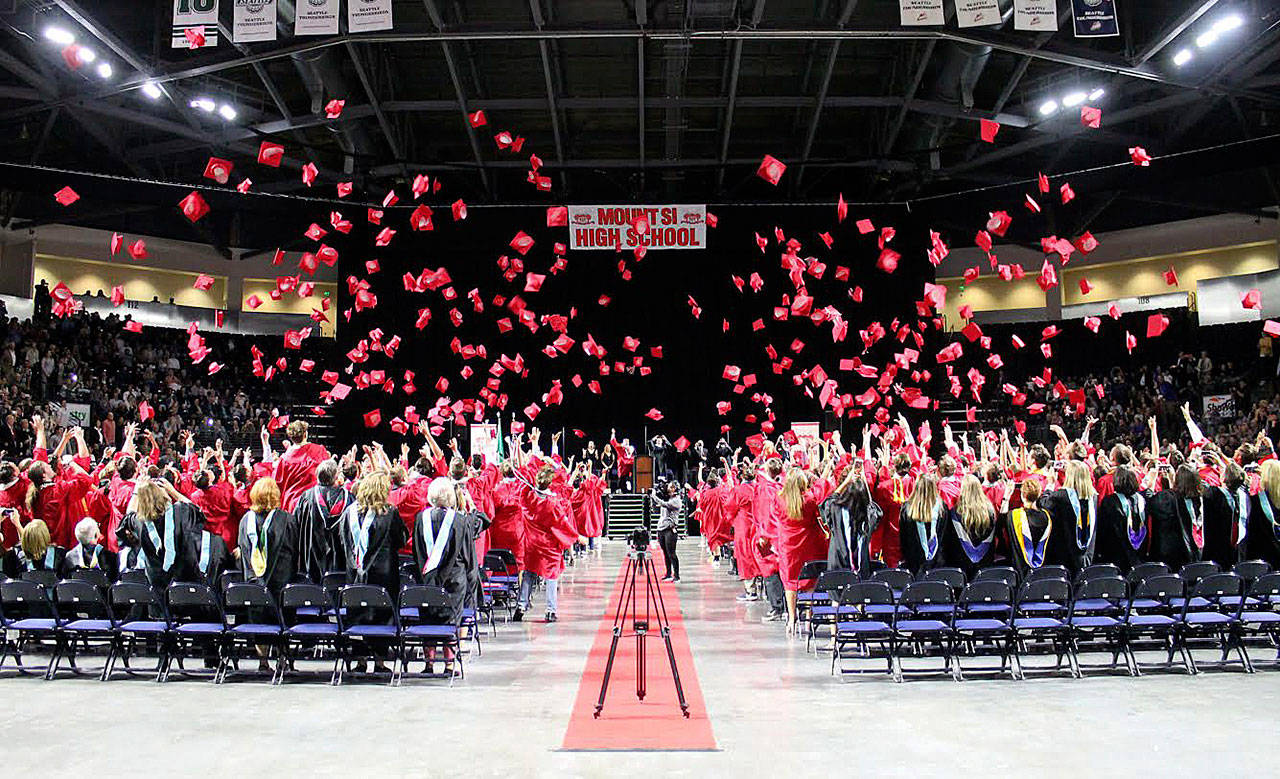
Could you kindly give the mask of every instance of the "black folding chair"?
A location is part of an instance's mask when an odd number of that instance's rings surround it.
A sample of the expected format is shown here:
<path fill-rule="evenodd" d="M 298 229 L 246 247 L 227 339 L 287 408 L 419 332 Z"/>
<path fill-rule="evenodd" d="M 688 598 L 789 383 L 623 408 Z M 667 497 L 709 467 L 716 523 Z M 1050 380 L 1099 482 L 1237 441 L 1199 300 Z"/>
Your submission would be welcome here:
<path fill-rule="evenodd" d="M 405 675 L 423 678 L 448 678 L 451 686 L 455 676 L 465 677 L 462 664 L 461 640 L 461 617 L 454 617 L 450 599 L 444 588 L 428 586 L 414 586 L 401 591 L 400 599 L 401 614 L 411 611 L 413 615 L 408 623 L 402 622 L 399 633 L 400 640 L 399 653 L 400 667 L 394 681 L 397 685 Z M 424 654 L 425 670 L 420 674 L 409 674 L 408 667 L 410 658 L 409 651 L 419 647 Z M 437 649 L 445 651 L 444 673 L 434 673 L 434 653 Z"/>
<path fill-rule="evenodd" d="M 219 681 L 221 673 L 221 663 L 225 653 L 225 620 L 221 604 L 210 587 L 202 583 L 177 582 L 170 585 L 166 592 L 167 609 L 171 620 L 171 653 L 160 680 L 167 681 L 172 670 L 173 661 L 177 662 L 179 673 L 186 675 L 208 675 L 211 681 Z M 203 671 L 187 670 L 184 660 L 198 655 L 203 658 L 206 667 Z"/>
<path fill-rule="evenodd" d="M 109 680 L 114 673 L 116 661 L 122 661 L 126 674 L 133 676 L 140 673 L 131 667 L 131 660 L 137 654 L 139 644 L 153 652 L 157 660 L 155 669 L 146 671 L 154 674 L 154 681 L 161 682 L 171 653 L 169 634 L 171 624 L 163 600 L 149 585 L 122 581 L 113 585 L 107 595 L 114 619 L 118 626 L 118 641 L 115 651 L 104 672 L 104 679 Z"/>
<path fill-rule="evenodd" d="M 1166 575 L 1171 573 L 1169 567 L 1165 562 L 1144 562 L 1134 566 L 1129 572 L 1126 578 L 1131 590 L 1136 586 L 1152 576 L 1161 575 Z"/>
<path fill-rule="evenodd" d="M 311 584 L 289 584 L 281 592 L 280 607 L 283 628 L 281 682 L 286 674 L 305 673 L 297 669 L 297 661 L 321 657 L 326 650 L 330 652 L 334 659 L 333 669 L 329 672 L 329 682 L 336 685 L 342 657 L 340 649 L 340 633 L 331 599 L 322 586 Z M 303 657 L 303 651 L 310 651 L 311 658 Z"/>
<path fill-rule="evenodd" d="M 275 651 L 277 663 L 270 675 L 272 685 L 279 684 L 283 671 L 283 629 L 281 617 L 274 598 L 264 586 L 257 582 L 231 583 L 224 591 L 223 596 L 225 638 L 223 655 L 216 681 L 222 684 L 233 667 L 236 673 L 244 673 L 239 668 L 239 660 L 251 657 L 260 658 L 260 649 Z"/>
<path fill-rule="evenodd" d="M 954 567 L 940 567 L 923 571 L 915 580 L 919 582 L 942 582 L 951 587 L 953 595 L 958 595 L 963 590 L 967 583 L 964 571 Z"/>
<path fill-rule="evenodd" d="M 895 600 L 900 597 L 902 593 L 912 581 L 912 575 L 910 571 L 898 568 L 883 568 L 873 572 L 869 581 L 885 583 L 889 585 L 893 593 Z"/>
<path fill-rule="evenodd" d="M 31 570 L 22 572 L 19 578 L 23 581 L 33 582 L 38 584 L 45 588 L 47 596 L 52 598 L 54 589 L 59 579 L 56 571 L 40 569 L 42 570 Z"/>
<path fill-rule="evenodd" d="M 96 648 L 106 651 L 106 659 L 97 673 L 100 680 L 105 680 L 107 671 L 116 651 L 119 626 L 101 590 L 94 584 L 87 581 L 65 580 L 55 586 L 55 600 L 61 623 L 59 650 L 55 653 L 47 673 L 47 678 L 54 679 L 64 656 L 74 674 L 82 676 L 83 672 L 76 664 L 82 642 L 86 652 Z"/>
<path fill-rule="evenodd" d="M 1268 650 L 1275 650 L 1280 644 L 1280 573 L 1266 573 L 1257 577 L 1249 586 L 1240 618 L 1241 637 L 1242 641 L 1263 639 Z M 1273 668 L 1280 668 L 1280 652 L 1273 660 L 1259 661 L 1250 657 L 1251 666 L 1265 664 Z"/>
<path fill-rule="evenodd" d="M 1059 579 L 1063 581 L 1070 581 L 1070 572 L 1064 565 L 1043 565 L 1029 571 L 1024 582 L 1029 582 L 1050 579 Z"/>
<path fill-rule="evenodd" d="M 1221 569 L 1217 562 L 1209 560 L 1188 563 L 1180 568 L 1178 574 L 1187 584 L 1189 588 L 1202 579 L 1213 574 L 1219 573 Z"/>
<path fill-rule="evenodd" d="M 1245 580 L 1247 585 L 1251 585 L 1259 578 L 1272 572 L 1272 567 L 1268 562 L 1261 560 L 1249 560 L 1237 563 L 1232 570 L 1239 575 Z"/>
<path fill-rule="evenodd" d="M 955 609 L 953 588 L 945 581 L 917 581 L 908 585 L 898 600 L 899 609 L 894 622 L 897 669 L 895 680 L 900 682 L 906 673 L 940 673 L 936 668 L 906 668 L 902 662 L 910 649 L 913 657 L 929 656 L 932 645 L 945 661 L 941 672 L 954 675 L 951 652 L 954 644 L 952 625 Z"/>
<path fill-rule="evenodd" d="M 1008 585 L 1011 589 L 1016 589 L 1020 582 L 1018 573 L 1014 568 L 1006 566 L 990 566 L 979 570 L 974 577 L 974 582 L 997 581 L 1003 582 Z"/>
<path fill-rule="evenodd" d="M 1125 670 L 1130 676 L 1134 673 L 1125 639 L 1124 613 L 1128 603 L 1128 585 L 1116 570 L 1116 575 L 1100 575 L 1077 582 L 1068 622 L 1071 628 L 1071 641 L 1077 660 L 1077 668 L 1082 672 L 1087 669 L 1115 669 L 1121 657 L 1125 659 Z M 1092 650 L 1110 652 L 1113 658 L 1109 664 L 1086 665 L 1078 659 L 1081 652 Z"/>
<path fill-rule="evenodd" d="M 1178 575 L 1155 573 L 1133 586 L 1125 618 L 1125 642 L 1129 649 L 1134 675 L 1140 676 L 1143 668 L 1172 668 L 1174 653 L 1181 653 L 1187 674 L 1194 673 L 1189 654 L 1178 638 L 1179 621 L 1177 615 L 1180 610 L 1172 605 L 1173 600 L 1182 600 L 1185 590 L 1185 583 Z M 1141 663 L 1135 653 L 1143 648 L 1160 649 L 1168 654 L 1164 663 Z"/>
<path fill-rule="evenodd" d="M 91 569 L 81 568 L 76 568 L 71 572 L 70 579 L 78 581 L 85 581 L 97 587 L 104 595 L 112 584 L 104 570 L 95 568 Z"/>
<path fill-rule="evenodd" d="M 1070 587 L 1065 578 L 1046 577 L 1026 580 L 1019 590 L 1012 623 L 1018 647 L 1016 658 L 1019 678 L 1026 675 L 1021 659 L 1031 653 L 1029 642 L 1048 642 L 1048 651 L 1056 656 L 1055 665 L 1050 668 L 1038 668 L 1033 670 L 1061 670 L 1063 657 L 1067 659 L 1069 672 L 1074 678 L 1080 676 L 1071 640 L 1071 628 L 1068 622 L 1070 610 Z"/>
<path fill-rule="evenodd" d="M 1005 581 L 990 579 L 982 581 L 976 580 L 965 587 L 958 598 L 953 626 L 953 675 L 956 681 L 964 681 L 961 655 L 972 657 L 999 655 L 1001 659 L 1000 667 L 974 667 L 969 671 L 1004 673 L 1007 667 L 1012 678 L 1017 678 L 1012 660 L 1016 649 L 1010 619 L 1013 606 L 1013 590 Z M 990 646 L 994 652 L 979 652 L 981 646 Z"/>
<path fill-rule="evenodd" d="M 1087 566 L 1079 571 L 1075 577 L 1074 584 L 1078 586 L 1086 581 L 1099 578 L 1105 578 L 1122 577 L 1122 573 L 1116 565 L 1109 563 L 1102 563 Z"/>
<path fill-rule="evenodd" d="M 338 620 L 345 672 L 349 673 L 352 660 L 373 658 L 380 663 L 387 651 L 393 654 L 389 683 L 395 683 L 394 656 L 398 641 L 400 625 L 398 608 L 383 587 L 364 584 L 354 584 L 343 587 L 339 594 Z M 344 674 L 344 669 L 339 669 L 336 683 L 341 684 Z"/>
<path fill-rule="evenodd" d="M 1210 573 L 1191 585 L 1180 616 L 1180 639 L 1187 652 L 1193 674 L 1198 673 L 1201 667 L 1225 668 L 1237 661 L 1229 661 L 1228 657 L 1233 649 L 1237 652 L 1240 665 L 1245 672 L 1252 673 L 1253 669 L 1241 636 L 1241 617 L 1245 587 L 1244 580 L 1235 573 Z M 1222 652 L 1216 663 L 1196 662 L 1193 651 L 1198 645 L 1206 643 Z"/>
<path fill-rule="evenodd" d="M 56 607 L 43 586 L 35 581 L 10 579 L 0 582 L 0 627 L 15 634 L 13 642 L 7 642 L 0 652 L 0 669 L 4 668 L 3 663 L 6 656 L 12 653 L 15 663 L 14 667 L 21 675 L 32 675 L 36 673 L 34 667 L 23 664 L 23 654 L 34 648 L 47 650 L 51 658 L 40 673 L 47 679 L 60 649 L 59 628 L 60 624 Z"/>
<path fill-rule="evenodd" d="M 827 595 L 817 590 L 816 585 L 814 590 L 797 592 L 797 622 L 808 621 L 808 612 L 815 604 L 827 601 Z M 825 560 L 813 560 L 803 563 L 798 577 L 801 582 L 808 581 L 816 581 L 828 568 L 828 564 Z"/>
<path fill-rule="evenodd" d="M 872 645 L 879 645 L 887 664 L 887 673 L 898 679 L 895 661 L 895 636 L 893 624 L 896 605 L 894 596 L 889 584 L 881 581 L 867 581 L 850 584 L 833 593 L 839 613 L 834 635 L 831 672 L 834 676 L 838 663 L 841 674 L 879 673 L 870 669 L 849 669 L 844 667 L 844 647 L 854 645 L 857 649 L 857 658 L 872 659 Z"/>
<path fill-rule="evenodd" d="M 807 616 L 806 652 L 813 644 L 819 629 L 828 625 L 834 630 L 841 607 L 835 603 L 835 594 L 847 586 L 858 582 L 858 574 L 850 570 L 825 571 L 818 576 L 815 592 L 823 595 L 822 600 L 811 602 Z"/>

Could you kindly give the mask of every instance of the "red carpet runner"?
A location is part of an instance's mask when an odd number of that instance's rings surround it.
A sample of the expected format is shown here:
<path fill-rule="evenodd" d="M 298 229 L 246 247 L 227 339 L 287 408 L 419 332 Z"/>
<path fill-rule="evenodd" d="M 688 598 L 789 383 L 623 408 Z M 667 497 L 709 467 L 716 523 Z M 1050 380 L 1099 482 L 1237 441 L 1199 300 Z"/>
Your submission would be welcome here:
<path fill-rule="evenodd" d="M 667 581 L 660 584 L 670 624 L 672 643 L 691 719 L 684 719 L 679 708 L 664 643 L 656 628 L 646 637 L 647 693 L 643 702 L 636 698 L 636 644 L 629 619 L 619 642 L 604 708 L 600 719 L 593 718 L 611 642 L 613 621 L 621 594 L 626 565 L 625 560 L 611 592 L 607 610 L 601 619 L 592 648 L 588 656 L 562 749 L 588 751 L 714 751 L 716 747 L 684 626 L 676 587 Z M 637 583 L 637 596 L 643 609 L 644 579 L 641 575 Z"/>

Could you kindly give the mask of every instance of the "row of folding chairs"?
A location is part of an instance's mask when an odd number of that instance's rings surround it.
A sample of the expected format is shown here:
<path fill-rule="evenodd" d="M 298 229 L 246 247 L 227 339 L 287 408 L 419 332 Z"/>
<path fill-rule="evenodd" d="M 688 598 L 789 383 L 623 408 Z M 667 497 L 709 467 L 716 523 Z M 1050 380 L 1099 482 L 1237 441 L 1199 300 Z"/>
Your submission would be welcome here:
<path fill-rule="evenodd" d="M 1122 657 L 1129 675 L 1140 675 L 1143 667 L 1171 667 L 1177 654 L 1190 675 L 1200 670 L 1191 650 L 1211 648 L 1222 653 L 1215 666 L 1237 663 L 1250 674 L 1255 667 L 1246 647 L 1250 640 L 1264 641 L 1273 652 L 1280 637 L 1280 573 L 1266 573 L 1250 583 L 1234 572 L 1210 574 L 1190 584 L 1177 574 L 1156 574 L 1132 585 L 1120 576 L 1099 576 L 1071 584 L 1060 578 L 1029 579 L 1015 588 L 1001 580 L 974 580 L 957 593 L 943 581 L 912 581 L 897 596 L 886 581 L 855 581 L 833 592 L 834 628 L 831 673 L 864 673 L 871 669 L 844 667 L 846 657 L 884 659 L 887 673 L 900 682 L 905 672 L 949 673 L 957 680 L 963 680 L 962 658 L 999 657 L 1000 665 L 968 669 L 1010 674 L 1014 679 L 1024 678 L 1022 658 L 1030 654 L 1053 654 L 1057 660 L 1050 670 L 1062 670 L 1064 660 L 1072 677 L 1082 676 L 1079 654 L 1083 651 L 1111 653 L 1111 663 L 1093 667 L 1116 669 Z M 930 656 L 942 659 L 942 667 L 904 669 L 904 659 Z M 1134 651 L 1158 649 L 1168 655 L 1162 663 L 1140 663 Z"/>
<path fill-rule="evenodd" d="M 77 663 L 81 654 L 105 652 L 105 660 L 96 673 L 101 681 L 112 679 L 118 662 L 130 676 L 142 673 L 131 664 L 138 655 L 153 655 L 157 664 L 145 672 L 164 682 L 174 673 L 206 676 L 220 684 L 231 674 L 256 674 L 240 670 L 240 662 L 275 656 L 276 666 L 267 674 L 273 684 L 279 684 L 289 675 L 305 675 L 296 665 L 301 660 L 333 658 L 330 684 L 340 684 L 354 662 L 392 660 L 389 682 L 397 686 L 404 677 L 463 677 L 462 619 L 450 619 L 449 597 L 442 588 L 416 585 L 403 588 L 397 604 L 383 587 L 360 584 L 343 585 L 332 598 L 322 585 L 303 583 L 287 584 L 278 601 L 260 583 L 228 582 L 220 594 L 205 583 L 173 583 L 161 594 L 145 583 L 117 582 L 104 591 L 94 583 L 75 579 L 56 582 L 51 599 L 41 583 L 22 580 L 0 581 L 0 671 L 10 656 L 21 674 L 42 673 L 45 679 L 53 679 L 63 667 L 79 676 L 88 673 Z M 22 656 L 36 649 L 50 656 L 44 669 L 25 664 Z M 424 661 L 423 672 L 409 674 L 410 662 Z M 186 660 L 203 659 L 203 669 L 186 668 Z M 438 652 L 445 671 L 434 672 Z"/>

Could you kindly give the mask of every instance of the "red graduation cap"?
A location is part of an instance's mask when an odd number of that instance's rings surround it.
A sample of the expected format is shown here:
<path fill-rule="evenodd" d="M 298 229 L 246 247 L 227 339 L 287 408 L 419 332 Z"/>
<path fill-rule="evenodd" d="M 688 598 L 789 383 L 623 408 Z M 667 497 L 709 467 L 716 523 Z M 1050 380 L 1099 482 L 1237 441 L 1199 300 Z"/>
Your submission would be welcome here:
<path fill-rule="evenodd" d="M 77 201 L 81 197 L 69 186 L 65 186 L 54 194 L 54 199 L 63 206 L 68 206 Z"/>
<path fill-rule="evenodd" d="M 221 184 L 227 184 L 230 174 L 234 167 L 234 163 L 228 160 L 212 156 L 208 158 L 203 177 L 216 181 Z"/>
<path fill-rule="evenodd" d="M 337 196 L 340 198 L 344 198 L 350 195 L 353 189 L 353 182 L 338 182 L 336 185 Z"/>
<path fill-rule="evenodd" d="M 663 413 L 659 409 L 655 408 L 651 408 L 648 412 L 646 412 L 645 416 L 656 421 L 661 421 L 663 418 Z"/>
<path fill-rule="evenodd" d="M 1163 333 L 1167 328 L 1169 324 L 1169 318 L 1161 313 L 1158 313 L 1148 316 L 1146 337 L 1150 338 L 1157 337 Z"/>
<path fill-rule="evenodd" d="M 1242 297 L 1242 306 L 1246 309 L 1258 309 L 1260 304 L 1260 292 L 1257 288 L 1248 290 Z"/>
<path fill-rule="evenodd" d="M 1060 188 L 1061 203 L 1065 204 L 1068 203 L 1075 198 L 1075 193 L 1069 183 L 1064 183 Z"/>
<path fill-rule="evenodd" d="M 141 333 L 143 328 L 141 323 L 139 321 L 130 319 L 124 323 L 123 328 L 128 331 L 136 333 Z"/>
<path fill-rule="evenodd" d="M 1142 167 L 1149 167 L 1152 159 L 1148 152 L 1142 147 L 1129 147 L 1129 154 L 1134 165 Z"/>
<path fill-rule="evenodd" d="M 238 184 L 236 186 L 237 191 L 243 194 L 247 193 L 252 185 L 252 180 L 248 178 L 245 178 Z"/>
<path fill-rule="evenodd" d="M 1012 218 L 1006 211 L 1001 210 L 989 213 L 989 218 L 985 226 L 986 230 L 995 235 L 1001 237 L 1005 236 L 1009 227 L 1013 221 Z M 990 237 L 987 236 L 985 242 L 980 238 L 975 242 L 986 251 L 990 253 Z"/>
<path fill-rule="evenodd" d="M 779 160 L 770 155 L 765 154 L 757 171 L 759 177 L 776 186 L 785 171 L 787 166 Z"/>
<path fill-rule="evenodd" d="M 534 239 L 523 231 L 518 231 L 511 240 L 509 245 L 522 255 L 526 255 L 529 250 L 535 243 Z"/>
<path fill-rule="evenodd" d="M 309 188 L 314 182 L 318 172 L 314 163 L 308 162 L 302 168 L 301 175 L 301 179 Z"/>
<path fill-rule="evenodd" d="M 284 146 L 267 141 L 263 141 L 260 145 L 257 160 L 260 164 L 272 167 L 280 167 L 284 153 Z"/>
<path fill-rule="evenodd" d="M 468 120 L 471 127 L 476 128 L 483 126 L 487 124 L 487 119 L 483 110 L 478 110 L 468 115 Z"/>
<path fill-rule="evenodd" d="M 1119 320 L 1121 313 L 1118 307 L 1115 303 L 1110 303 L 1108 310 L 1108 314 L 1115 320 Z"/>
<path fill-rule="evenodd" d="M 178 203 L 182 212 L 191 222 L 196 222 L 210 211 L 209 207 L 201 195 L 197 191 L 192 191 Z"/>
<path fill-rule="evenodd" d="M 123 234 L 113 232 L 110 241 L 110 249 L 113 256 L 117 254 L 123 244 Z"/>
<path fill-rule="evenodd" d="M 1137 342 L 1136 337 L 1126 330 L 1125 335 L 1125 342 L 1127 350 L 1131 354 Z"/>
<path fill-rule="evenodd" d="M 212 277 L 205 274 L 200 274 L 195 281 L 192 288 L 199 290 L 204 291 L 210 290 L 216 280 Z"/>
<path fill-rule="evenodd" d="M 1084 318 L 1084 326 L 1096 334 L 1098 333 L 1101 321 L 1099 317 L 1093 316 Z"/>
<path fill-rule="evenodd" d="M 1097 248 L 1099 244 L 1097 240 L 1091 233 L 1087 231 L 1078 237 L 1074 243 L 1077 249 L 1084 254 L 1088 254 Z"/>
<path fill-rule="evenodd" d="M 871 220 L 865 218 L 858 220 L 855 224 L 860 234 L 868 234 L 876 230 Z"/>
<path fill-rule="evenodd" d="M 1080 114 L 1081 124 L 1089 128 L 1094 129 L 1099 128 L 1102 114 L 1101 109 L 1085 105 L 1082 105 Z"/>
<path fill-rule="evenodd" d="M 345 105 L 345 100 L 341 99 L 332 99 L 323 107 L 327 118 L 331 119 L 338 118 L 341 114 Z"/>
<path fill-rule="evenodd" d="M 148 402 L 143 400 L 138 403 L 137 409 L 140 421 L 144 422 L 155 417 L 155 412 Z"/>
<path fill-rule="evenodd" d="M 256 294 L 252 294 L 246 299 L 245 304 L 250 310 L 255 310 L 263 305 L 264 301 Z"/>
<path fill-rule="evenodd" d="M 967 284 L 971 283 L 978 278 L 980 274 L 980 270 L 978 266 L 972 266 L 964 270 L 963 275 L 964 282 Z"/>
<path fill-rule="evenodd" d="M 1048 178 L 1043 172 L 1038 173 L 1037 182 L 1039 191 L 1046 194 L 1050 191 L 1050 183 Z"/>
<path fill-rule="evenodd" d="M 415 199 L 416 199 L 429 190 L 430 186 L 430 181 L 429 177 L 423 174 L 416 174 L 411 185 L 411 190 Z"/>
<path fill-rule="evenodd" d="M 455 221 L 461 221 L 466 219 L 467 215 L 467 204 L 460 198 L 451 205 L 452 214 Z"/>
<path fill-rule="evenodd" d="M 881 270 L 887 273 L 893 273 L 897 268 L 901 255 L 893 249 L 887 247 L 882 249 L 879 257 L 877 260 L 877 267 Z"/>
<path fill-rule="evenodd" d="M 1280 336 L 1280 323 L 1273 320 L 1265 320 L 1263 327 L 1263 332 L 1273 337 Z"/>
<path fill-rule="evenodd" d="M 995 138 L 999 131 L 1001 126 L 998 122 L 986 119 L 980 119 L 980 136 L 983 141 L 989 143 L 993 143 Z"/>
<path fill-rule="evenodd" d="M 1088 295 L 1095 287 L 1084 277 L 1079 278 L 1079 288 L 1082 295 Z"/>
<path fill-rule="evenodd" d="M 136 260 L 144 259 L 148 257 L 147 247 L 145 241 L 140 238 L 129 246 L 128 251 L 131 256 Z"/>
<path fill-rule="evenodd" d="M 374 409 L 374 410 L 367 412 L 363 415 L 364 425 L 368 428 L 375 428 L 381 423 L 381 413 L 379 409 Z"/>
<path fill-rule="evenodd" d="M 837 217 L 838 223 L 842 223 L 847 216 L 848 210 L 848 205 L 844 198 L 842 193 L 839 193 L 837 203 Z"/>
<path fill-rule="evenodd" d="M 1168 286 L 1178 286 L 1179 283 L 1177 274 L 1174 268 L 1171 265 L 1163 274 L 1164 280 Z"/>
<path fill-rule="evenodd" d="M 1011 342 L 1016 349 L 1020 349 L 1025 347 L 1025 343 L 1021 337 L 1015 334 L 1011 335 Z"/>
<path fill-rule="evenodd" d="M 125 297 L 122 286 L 117 285 L 112 288 L 110 297 L 113 307 L 117 307 L 124 303 Z"/>
<path fill-rule="evenodd" d="M 1026 194 L 1024 204 L 1028 210 L 1034 213 L 1041 213 L 1041 208 L 1037 201 L 1030 196 L 1032 195 Z"/>
<path fill-rule="evenodd" d="M 566 206 L 552 206 L 547 208 L 546 213 L 546 227 L 562 226 L 566 226 L 568 222 L 568 210 Z"/>

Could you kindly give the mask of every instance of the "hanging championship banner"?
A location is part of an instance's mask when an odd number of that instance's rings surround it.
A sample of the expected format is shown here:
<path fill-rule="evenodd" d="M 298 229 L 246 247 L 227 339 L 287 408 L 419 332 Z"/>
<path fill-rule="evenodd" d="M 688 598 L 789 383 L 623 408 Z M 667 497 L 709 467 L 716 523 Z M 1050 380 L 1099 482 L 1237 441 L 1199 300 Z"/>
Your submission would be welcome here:
<path fill-rule="evenodd" d="M 943 0 L 899 0 L 901 24 L 906 26 L 941 25 L 945 24 L 945 16 L 943 6 Z"/>
<path fill-rule="evenodd" d="M 613 205 L 591 205 L 587 206 L 568 206 L 571 249 L 587 249 L 630 250 L 643 246 L 649 250 L 668 249 L 700 249 L 706 247 L 706 205 L 645 205 L 635 206 Z"/>
<path fill-rule="evenodd" d="M 185 34 L 188 29 L 202 28 L 205 39 L 204 46 L 217 46 L 218 0 L 174 0 L 171 47 L 188 49 L 192 47 Z"/>
<path fill-rule="evenodd" d="M 1115 4 L 1117 0 L 1072 0 L 1075 37 L 1115 37 L 1119 35 Z"/>
<path fill-rule="evenodd" d="M 470 428 L 470 455 L 483 454 L 487 463 L 494 463 L 498 461 L 497 453 L 498 449 L 498 429 L 496 424 L 490 423 L 472 424 Z"/>
<path fill-rule="evenodd" d="M 348 0 L 348 29 L 350 33 L 368 32 L 392 29 L 393 25 L 391 0 Z"/>
<path fill-rule="evenodd" d="M 997 24 L 1001 21 L 1001 17 L 998 0 L 956 0 L 956 17 L 958 26 L 962 28 Z"/>
<path fill-rule="evenodd" d="M 1054 31 L 1058 30 L 1056 0 L 1014 0 L 1014 22 L 1015 30 L 1022 31 Z"/>
<path fill-rule="evenodd" d="M 298 36 L 307 35 L 337 35 L 339 26 L 339 0 L 296 0 L 295 30 L 294 34 Z"/>
<path fill-rule="evenodd" d="M 273 41 L 277 39 L 276 19 L 277 21 L 276 0 L 233 0 L 233 43 L 243 43 Z"/>

